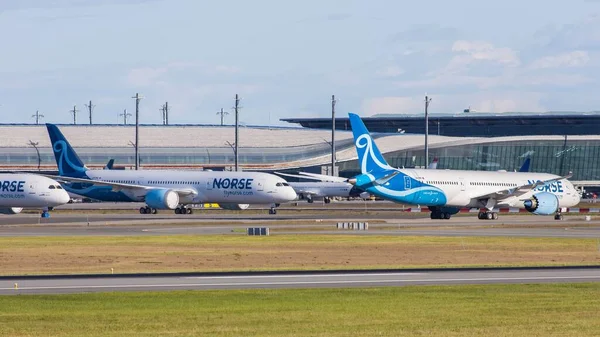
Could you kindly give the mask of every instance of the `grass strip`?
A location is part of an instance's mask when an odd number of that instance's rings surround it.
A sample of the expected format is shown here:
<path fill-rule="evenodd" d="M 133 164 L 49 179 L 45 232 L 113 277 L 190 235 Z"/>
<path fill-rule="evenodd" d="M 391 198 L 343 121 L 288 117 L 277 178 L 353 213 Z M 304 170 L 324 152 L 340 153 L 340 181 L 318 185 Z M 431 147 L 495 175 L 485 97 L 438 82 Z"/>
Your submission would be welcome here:
<path fill-rule="evenodd" d="M 0 336 L 259 336 L 517 336 L 600 336 L 600 321 L 597 316 L 600 305 L 600 283 L 589 284 L 476 285 L 454 286 L 418 286 L 377 288 L 256 290 L 107 293 L 64 295 L 29 295 L 0 297 Z"/>
<path fill-rule="evenodd" d="M 265 237 L 250 237 L 242 235 L 171 235 L 165 236 L 93 236 L 41 237 L 0 237 L 0 273 L 4 275 L 40 274 L 99 273 L 168 272 L 254 270 L 317 269 L 352 269 L 497 266 L 582 265 L 600 265 L 600 242 L 595 239 L 566 238 L 461 237 L 330 235 L 280 235 Z"/>

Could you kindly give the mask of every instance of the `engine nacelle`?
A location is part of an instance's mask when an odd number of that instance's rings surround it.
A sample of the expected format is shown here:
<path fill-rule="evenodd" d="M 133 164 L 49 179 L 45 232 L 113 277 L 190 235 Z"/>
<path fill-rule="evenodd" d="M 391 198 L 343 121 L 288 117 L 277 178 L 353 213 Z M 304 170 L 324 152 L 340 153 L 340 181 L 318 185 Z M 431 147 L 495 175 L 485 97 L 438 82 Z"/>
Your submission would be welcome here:
<path fill-rule="evenodd" d="M 0 208 L 0 214 L 12 215 L 21 213 L 23 209 L 22 207 L 9 207 L 7 208 Z"/>
<path fill-rule="evenodd" d="M 156 189 L 148 192 L 145 197 L 145 202 L 149 207 L 157 209 L 175 209 L 179 204 L 179 194 L 172 190 L 160 189 Z"/>
<path fill-rule="evenodd" d="M 533 194 L 532 198 L 524 201 L 524 206 L 526 210 L 534 214 L 539 215 L 550 215 L 555 213 L 558 209 L 559 205 L 558 198 L 554 194 L 546 192 Z"/>
<path fill-rule="evenodd" d="M 244 210 L 248 208 L 249 206 L 249 204 L 241 204 L 227 203 L 223 203 L 218 205 L 223 209 L 230 210 Z"/>

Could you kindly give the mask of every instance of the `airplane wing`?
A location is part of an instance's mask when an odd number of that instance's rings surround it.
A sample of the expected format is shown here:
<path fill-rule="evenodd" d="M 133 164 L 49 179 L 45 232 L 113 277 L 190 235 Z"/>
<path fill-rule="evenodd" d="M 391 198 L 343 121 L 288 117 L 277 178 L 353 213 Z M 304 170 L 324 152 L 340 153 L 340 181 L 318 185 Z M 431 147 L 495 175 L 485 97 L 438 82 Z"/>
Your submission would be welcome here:
<path fill-rule="evenodd" d="M 323 196 L 313 190 L 307 190 L 299 189 L 295 191 L 297 192 L 295 193 L 299 194 L 308 195 L 316 197 L 320 197 Z"/>
<path fill-rule="evenodd" d="M 318 174 L 305 172 L 299 172 L 299 174 L 311 177 L 318 178 L 325 182 L 348 182 L 348 179 L 343 177 L 334 176 Z"/>
<path fill-rule="evenodd" d="M 348 182 L 347 178 L 332 176 L 303 172 L 299 172 L 299 174 L 298 175 L 279 172 L 273 172 L 278 175 L 291 177 L 310 180 L 315 180 L 325 182 Z"/>
<path fill-rule="evenodd" d="M 74 182 L 91 184 L 105 186 L 112 186 L 113 191 L 130 190 L 134 190 L 145 192 L 156 189 L 163 189 L 163 187 L 141 185 L 135 184 L 118 183 L 102 181 L 90 179 L 76 178 L 60 176 L 46 175 L 45 176 L 53 179 L 59 182 Z M 177 193 L 181 196 L 195 195 L 198 192 L 193 189 L 189 188 L 169 188 Z"/>
<path fill-rule="evenodd" d="M 557 181 L 564 179 L 568 179 L 573 176 L 571 171 L 566 176 L 562 176 L 542 181 L 538 181 L 534 183 L 526 184 L 507 189 L 501 189 L 501 190 L 485 194 L 484 195 L 472 196 L 473 199 L 489 199 L 487 198 L 502 199 L 511 196 L 517 197 L 527 193 L 540 186 Z"/>

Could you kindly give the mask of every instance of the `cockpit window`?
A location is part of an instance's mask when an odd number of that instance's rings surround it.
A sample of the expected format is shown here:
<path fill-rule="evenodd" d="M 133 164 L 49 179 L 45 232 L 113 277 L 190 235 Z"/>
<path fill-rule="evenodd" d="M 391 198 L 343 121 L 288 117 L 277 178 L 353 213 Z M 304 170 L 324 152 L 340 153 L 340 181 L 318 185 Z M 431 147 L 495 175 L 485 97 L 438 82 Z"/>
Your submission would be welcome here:
<path fill-rule="evenodd" d="M 276 183 L 276 186 L 280 187 L 281 185 L 282 187 L 282 183 Z"/>
<path fill-rule="evenodd" d="M 276 183 L 276 186 L 280 187 L 283 186 L 289 186 L 289 184 L 284 182 L 280 182 Z"/>
<path fill-rule="evenodd" d="M 54 185 L 50 185 L 49 188 L 50 189 L 56 189 Z"/>
<path fill-rule="evenodd" d="M 60 185 L 56 185 L 56 189 L 63 189 Z"/>

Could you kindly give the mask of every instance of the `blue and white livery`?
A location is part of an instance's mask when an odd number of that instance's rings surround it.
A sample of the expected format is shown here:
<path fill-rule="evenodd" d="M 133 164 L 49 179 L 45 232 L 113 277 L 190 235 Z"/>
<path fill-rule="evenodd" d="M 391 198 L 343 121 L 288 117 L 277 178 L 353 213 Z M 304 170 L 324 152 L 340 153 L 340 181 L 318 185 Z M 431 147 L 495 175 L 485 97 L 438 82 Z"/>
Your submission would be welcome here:
<path fill-rule="evenodd" d="M 362 175 L 348 180 L 359 188 L 369 193 L 394 202 L 427 206 L 431 211 L 431 219 L 448 219 L 464 207 L 480 209 L 479 219 L 497 219 L 498 215 L 492 209 L 499 207 L 512 207 L 523 208 L 534 214 L 545 215 L 556 214 L 555 219 L 562 219 L 561 208 L 576 206 L 580 200 L 579 194 L 568 178 L 544 173 L 475 171 L 453 170 L 401 169 L 393 168 L 387 163 L 358 115 L 350 113 L 349 116 Z"/>
<path fill-rule="evenodd" d="M 112 170 L 108 169 L 92 170 L 86 167 L 58 128 L 52 124 L 46 124 L 51 141 L 60 176 L 52 177 L 66 183 L 62 184 L 68 192 L 103 201 L 130 202 L 145 202 L 147 206 L 140 208 L 140 213 L 156 213 L 160 209 L 174 210 L 176 214 L 192 214 L 192 209 L 187 205 L 203 203 L 218 203 L 222 208 L 240 210 L 248 208 L 249 204 L 271 204 L 270 214 L 276 214 L 275 208 L 278 204 L 289 202 L 296 198 L 296 194 L 284 179 L 272 174 L 253 172 L 199 171 L 165 170 Z"/>
<path fill-rule="evenodd" d="M 0 174 L 0 214 L 4 214 L 11 215 L 20 213 L 25 208 L 32 208 L 43 209 L 42 216 L 47 218 L 49 215 L 48 210 L 49 208 L 65 204 L 70 200 L 68 193 L 64 190 L 58 182 L 47 177 L 31 174 L 26 174 L 15 173 L 11 174 Z"/>

